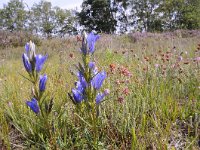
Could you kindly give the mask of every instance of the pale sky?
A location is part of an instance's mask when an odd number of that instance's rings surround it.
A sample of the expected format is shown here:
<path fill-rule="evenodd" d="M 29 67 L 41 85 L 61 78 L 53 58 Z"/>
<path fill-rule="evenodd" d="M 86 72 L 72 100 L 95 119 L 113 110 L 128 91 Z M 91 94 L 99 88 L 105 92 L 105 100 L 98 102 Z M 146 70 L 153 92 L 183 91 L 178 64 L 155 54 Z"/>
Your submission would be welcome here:
<path fill-rule="evenodd" d="M 46 0 L 49 1 L 52 3 L 53 7 L 55 6 L 59 6 L 60 8 L 67 9 L 72 9 L 77 7 L 79 10 L 81 5 L 83 1 L 84 0 Z M 42 0 L 23 0 L 24 4 L 25 2 L 30 8 L 34 3 L 38 3 Z M 0 8 L 3 8 L 3 4 L 7 4 L 10 0 L 0 0 Z"/>

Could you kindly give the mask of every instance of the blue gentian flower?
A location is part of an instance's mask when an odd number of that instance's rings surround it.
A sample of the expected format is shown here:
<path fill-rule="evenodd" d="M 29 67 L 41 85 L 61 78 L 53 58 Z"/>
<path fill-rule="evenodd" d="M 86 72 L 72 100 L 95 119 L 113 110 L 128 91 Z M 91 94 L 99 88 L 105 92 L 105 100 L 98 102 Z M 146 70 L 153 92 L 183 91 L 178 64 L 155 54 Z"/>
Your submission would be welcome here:
<path fill-rule="evenodd" d="M 103 93 L 98 93 L 96 97 L 96 104 L 98 104 L 102 101 L 105 96 L 105 94 Z"/>
<path fill-rule="evenodd" d="M 105 93 L 98 93 L 96 97 L 96 104 L 98 104 L 102 101 L 104 97 L 108 95 L 110 92 L 110 91 L 111 90 L 107 89 L 103 92 Z"/>
<path fill-rule="evenodd" d="M 45 91 L 46 87 L 47 75 L 45 74 L 46 75 L 41 76 L 43 75 L 40 75 L 39 88 L 41 92 Z"/>
<path fill-rule="evenodd" d="M 80 103 L 84 98 L 83 93 L 80 91 L 76 89 L 72 89 L 73 97 L 76 103 Z"/>
<path fill-rule="evenodd" d="M 95 47 L 95 42 L 101 37 L 99 35 L 95 35 L 92 31 L 87 37 L 87 44 L 89 49 L 89 53 L 94 53 Z"/>
<path fill-rule="evenodd" d="M 76 88 L 72 89 L 73 97 L 73 98 L 76 103 L 80 103 L 84 98 L 85 90 L 87 86 L 87 83 L 82 73 L 80 72 L 77 73 L 77 74 L 79 81 L 78 80 L 75 84 Z"/>
<path fill-rule="evenodd" d="M 76 85 L 76 89 L 82 93 L 85 91 L 85 86 L 83 85 L 82 84 L 80 81 L 78 81 L 74 84 Z"/>
<path fill-rule="evenodd" d="M 47 58 L 47 54 L 46 56 L 43 56 L 39 54 L 38 56 L 37 54 L 35 60 L 36 58 L 36 71 L 39 72 L 41 71 L 44 64 Z"/>
<path fill-rule="evenodd" d="M 40 110 L 38 104 L 37 100 L 34 98 L 32 98 L 31 101 L 27 101 L 26 103 L 34 113 L 38 114 Z"/>
<path fill-rule="evenodd" d="M 26 71 L 30 73 L 32 71 L 32 67 L 30 62 L 28 56 L 24 53 L 22 56 L 24 66 L 26 70 Z"/>
<path fill-rule="evenodd" d="M 106 72 L 105 71 L 101 71 L 103 72 L 100 72 L 96 75 L 94 76 L 91 82 L 91 83 L 94 89 L 95 88 L 97 90 L 99 90 L 100 89 L 102 85 L 104 80 L 105 80 L 106 76 Z"/>
<path fill-rule="evenodd" d="M 83 75 L 80 71 L 77 73 L 77 76 L 83 88 L 86 88 L 88 84 L 87 83 L 84 76 Z"/>

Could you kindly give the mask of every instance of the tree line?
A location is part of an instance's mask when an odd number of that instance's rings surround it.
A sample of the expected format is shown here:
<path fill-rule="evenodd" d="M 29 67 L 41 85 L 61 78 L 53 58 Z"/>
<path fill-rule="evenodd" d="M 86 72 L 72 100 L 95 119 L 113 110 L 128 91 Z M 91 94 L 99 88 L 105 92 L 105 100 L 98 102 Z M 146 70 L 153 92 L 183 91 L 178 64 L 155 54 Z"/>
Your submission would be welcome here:
<path fill-rule="evenodd" d="M 62 9 L 59 7 L 53 7 L 50 1 L 41 0 L 39 3 L 35 3 L 31 8 L 21 0 L 10 0 L 0 11 L 0 30 L 19 31 L 27 31 L 47 37 L 56 36 L 72 35 L 78 33 L 79 29 L 83 28 L 87 30 L 93 30 L 104 33 L 123 33 L 133 31 L 159 32 L 168 31 L 172 31 L 178 29 L 187 29 L 191 30 L 200 28 L 200 0 L 84 0 L 81 6 L 81 11 Z"/>
<path fill-rule="evenodd" d="M 46 1 L 42 0 L 38 3 L 36 3 L 30 8 L 27 4 L 22 1 L 18 0 L 10 0 L 6 5 L 5 4 L 1 10 L 0 8 L 0 28 L 1 30 L 16 31 L 26 31 L 39 35 L 46 37 L 51 37 L 54 35 L 64 36 L 66 34 L 76 34 L 78 26 L 77 16 L 76 15 L 77 11 L 76 10 L 72 10 L 62 9 L 59 7 L 53 7 L 51 3 L 51 2 Z"/>

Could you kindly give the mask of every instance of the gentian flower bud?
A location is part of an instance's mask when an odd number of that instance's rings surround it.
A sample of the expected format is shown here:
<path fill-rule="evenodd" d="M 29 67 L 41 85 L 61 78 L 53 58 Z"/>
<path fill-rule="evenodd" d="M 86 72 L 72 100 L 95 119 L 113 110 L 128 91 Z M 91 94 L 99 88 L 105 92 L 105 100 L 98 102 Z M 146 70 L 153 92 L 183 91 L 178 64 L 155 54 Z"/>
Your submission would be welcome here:
<path fill-rule="evenodd" d="M 90 69 L 94 69 L 95 67 L 95 62 L 89 62 L 89 64 L 88 65 Z"/>
<path fill-rule="evenodd" d="M 110 92 L 110 91 L 111 90 L 107 89 L 102 93 L 98 93 L 96 97 L 96 104 L 98 104 L 102 101 L 104 97 L 108 95 Z"/>
<path fill-rule="evenodd" d="M 93 68 L 93 73 L 94 75 L 98 74 L 98 68 L 95 66 L 94 70 Z"/>
<path fill-rule="evenodd" d="M 47 75 L 45 74 L 44 76 L 40 75 L 39 88 L 41 92 L 45 91 L 46 87 Z"/>
<path fill-rule="evenodd" d="M 86 40 L 88 35 L 87 34 L 84 30 L 82 33 L 83 41 L 86 45 L 87 40 Z"/>
<path fill-rule="evenodd" d="M 26 71 L 30 73 L 32 71 L 32 67 L 30 62 L 29 59 L 25 53 L 22 55 L 22 57 L 24 66 L 26 70 Z"/>
<path fill-rule="evenodd" d="M 98 93 L 96 97 L 96 104 L 99 104 L 103 99 L 105 97 L 105 93 Z"/>
<path fill-rule="evenodd" d="M 41 71 L 44 64 L 48 56 L 46 55 L 47 56 L 43 56 L 39 54 L 40 55 L 36 55 L 36 71 L 39 72 Z"/>
<path fill-rule="evenodd" d="M 85 56 L 87 53 L 87 34 L 84 30 L 82 33 L 82 44 L 81 51 Z"/>
<path fill-rule="evenodd" d="M 105 96 L 109 95 L 110 94 L 110 90 L 109 89 L 105 89 L 104 92 Z"/>
<path fill-rule="evenodd" d="M 74 100 L 76 103 L 80 103 L 83 99 L 84 98 L 82 93 L 80 93 L 82 92 L 76 89 L 72 89 L 73 96 Z"/>
<path fill-rule="evenodd" d="M 38 114 L 40 110 L 38 104 L 37 100 L 34 98 L 32 98 L 31 101 L 27 101 L 26 103 L 34 113 Z"/>
<path fill-rule="evenodd" d="M 30 47 L 29 43 L 26 43 L 25 46 L 26 53 L 28 56 L 30 48 Z"/>
<path fill-rule="evenodd" d="M 30 56 L 29 57 L 30 61 L 36 60 L 35 59 L 35 55 L 36 57 L 35 50 L 35 45 L 31 40 L 29 43 L 29 47 L 30 51 L 29 49 Z"/>
<path fill-rule="evenodd" d="M 31 61 L 34 61 L 35 59 L 36 54 L 35 53 L 35 45 L 31 40 L 28 44 L 27 42 L 25 46 L 26 53 L 29 57 L 30 62 Z"/>
<path fill-rule="evenodd" d="M 84 89 L 87 87 L 87 83 L 82 73 L 80 71 L 79 73 L 78 71 L 77 76 L 81 84 Z"/>
<path fill-rule="evenodd" d="M 178 56 L 178 60 L 179 62 L 183 60 L 183 57 L 182 56 Z"/>
<path fill-rule="evenodd" d="M 94 75 L 98 74 L 98 69 L 95 64 L 95 62 L 90 62 L 89 64 L 89 68 L 92 69 L 93 76 Z"/>
<path fill-rule="evenodd" d="M 95 47 L 95 42 L 101 37 L 99 35 L 95 35 L 92 31 L 87 37 L 87 44 L 89 51 L 89 53 L 92 53 L 90 54 L 94 53 Z"/>
<path fill-rule="evenodd" d="M 91 83 L 94 89 L 95 88 L 97 90 L 99 90 L 100 89 L 102 85 L 104 80 L 105 80 L 106 76 L 106 72 L 105 71 L 101 71 L 103 72 L 100 72 L 95 76 L 93 78 L 91 82 Z"/>

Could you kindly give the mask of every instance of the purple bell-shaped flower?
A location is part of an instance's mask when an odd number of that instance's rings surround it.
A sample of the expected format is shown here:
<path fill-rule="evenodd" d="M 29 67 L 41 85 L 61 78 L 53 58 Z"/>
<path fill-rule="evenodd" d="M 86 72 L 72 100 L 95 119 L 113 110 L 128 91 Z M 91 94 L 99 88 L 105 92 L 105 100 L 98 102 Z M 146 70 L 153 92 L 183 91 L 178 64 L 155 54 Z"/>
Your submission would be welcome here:
<path fill-rule="evenodd" d="M 32 98 L 31 101 L 27 101 L 26 103 L 34 113 L 38 114 L 40 110 L 38 105 L 38 101 L 34 98 Z"/>

